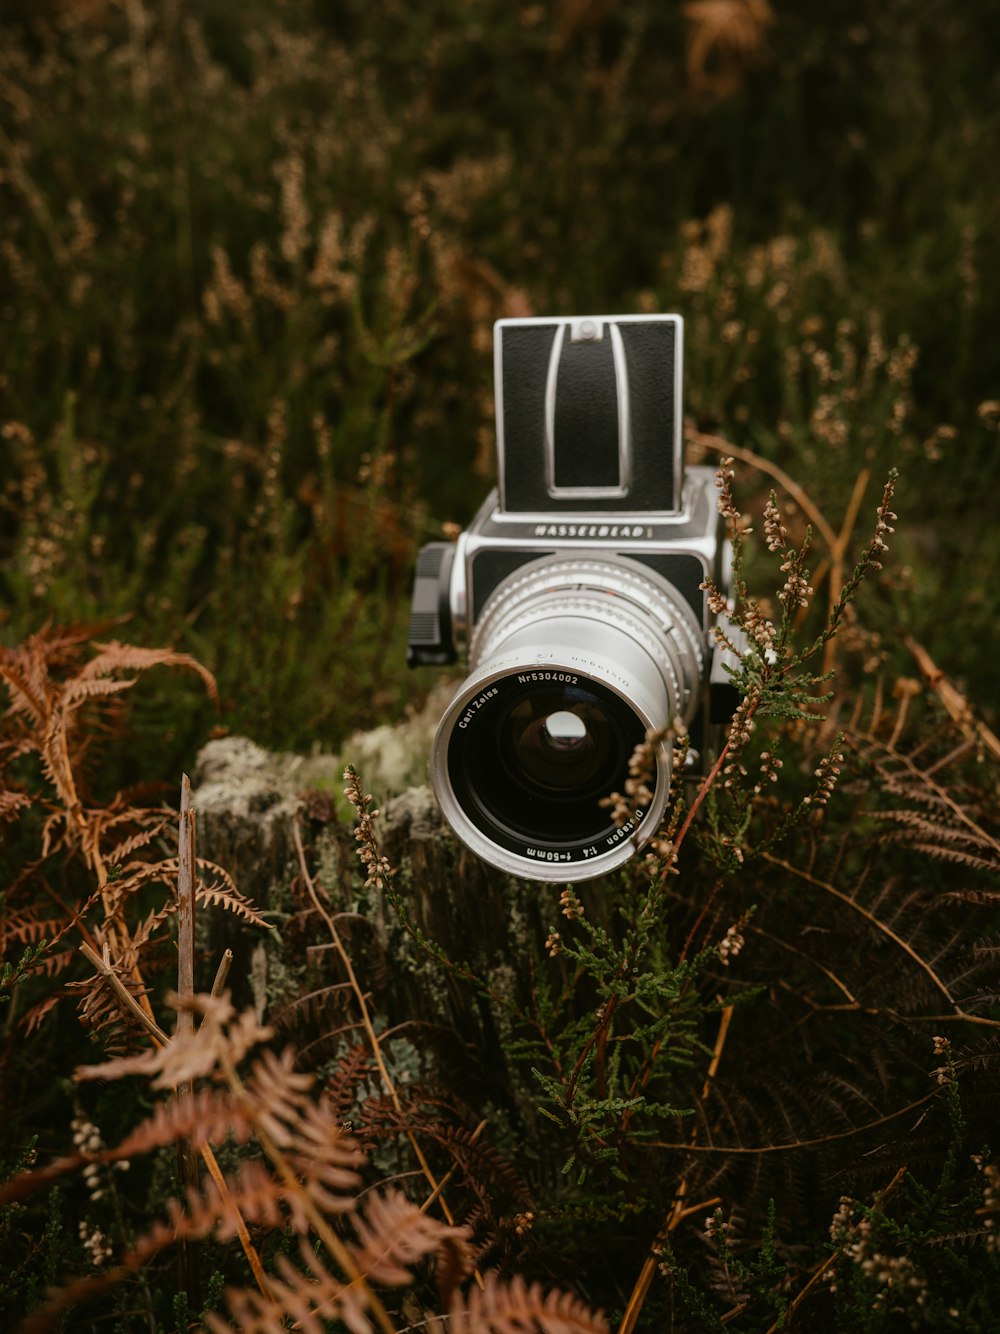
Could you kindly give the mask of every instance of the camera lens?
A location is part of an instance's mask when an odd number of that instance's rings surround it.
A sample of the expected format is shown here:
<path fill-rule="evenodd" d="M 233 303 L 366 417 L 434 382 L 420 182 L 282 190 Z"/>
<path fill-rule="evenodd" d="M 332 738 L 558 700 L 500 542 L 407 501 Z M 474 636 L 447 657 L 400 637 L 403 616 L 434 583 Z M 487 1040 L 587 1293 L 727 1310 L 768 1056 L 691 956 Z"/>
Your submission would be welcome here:
<path fill-rule="evenodd" d="M 624 557 L 567 557 L 537 559 L 499 585 L 482 612 L 469 656 L 474 670 L 454 698 L 438 728 L 431 760 L 431 777 L 443 812 L 457 834 L 481 857 L 514 874 L 546 880 L 584 879 L 606 872 L 627 859 L 654 830 L 665 805 L 672 756 L 668 742 L 654 746 L 648 805 L 633 804 L 624 823 L 615 823 L 605 799 L 626 790 L 630 759 L 649 731 L 679 719 L 688 722 L 699 705 L 695 687 L 703 680 L 702 632 L 690 607 L 658 576 Z"/>

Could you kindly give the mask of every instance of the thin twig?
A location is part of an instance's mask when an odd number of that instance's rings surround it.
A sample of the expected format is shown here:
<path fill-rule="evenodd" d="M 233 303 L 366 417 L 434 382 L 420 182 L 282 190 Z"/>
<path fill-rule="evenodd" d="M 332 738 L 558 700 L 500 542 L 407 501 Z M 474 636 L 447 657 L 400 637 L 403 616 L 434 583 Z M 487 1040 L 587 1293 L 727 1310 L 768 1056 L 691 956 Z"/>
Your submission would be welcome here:
<path fill-rule="evenodd" d="M 105 960 L 88 943 L 84 942 L 79 947 L 80 951 L 88 960 L 108 981 L 122 1005 L 147 1031 L 160 1047 L 169 1041 L 169 1037 L 135 1000 L 114 971 L 109 962 Z"/>
<path fill-rule="evenodd" d="M 781 1327 L 790 1328 L 792 1316 L 816 1284 L 840 1257 L 840 1251 L 835 1251 L 815 1270 L 806 1284 L 796 1295 L 781 1316 L 769 1328 L 766 1334 L 776 1334 Z M 893 1178 L 876 1199 L 873 1206 L 875 1211 L 879 1211 L 905 1178 L 908 1169 L 904 1166 L 897 1171 Z"/>
<path fill-rule="evenodd" d="M 647 1255 L 630 1297 L 619 1329 L 618 1334 L 630 1334 L 635 1328 L 656 1273 L 658 1258 L 651 1248 L 651 1253 Z M 689 1178 L 684 1176 L 678 1186 L 673 1204 L 657 1236 L 654 1246 L 678 1227 L 681 1221 L 692 1214 L 715 1204 L 716 1199 L 694 1206 L 684 1206 L 684 1201 L 688 1192 Z M 713 1080 L 717 1072 L 728 1033 L 734 1009 L 731 1005 L 723 1008 L 713 1053 L 703 1086 L 701 1096 L 703 1103 L 709 1095 Z M 697 1126 L 691 1135 L 691 1146 L 694 1146 L 697 1136 Z"/>
<path fill-rule="evenodd" d="M 995 758 L 1000 758 L 1000 739 L 980 720 L 974 718 L 971 707 L 965 697 L 951 683 L 920 644 L 910 636 L 906 636 L 904 642 L 916 660 L 922 675 L 930 688 L 938 695 L 952 719 L 957 723 L 968 738 L 976 740 L 992 753 Z"/>
<path fill-rule="evenodd" d="M 873 926 L 894 942 L 927 976 L 939 992 L 943 995 L 957 1017 L 986 1026 L 1000 1028 L 1000 1021 L 969 1014 L 953 999 L 947 987 L 928 962 L 884 922 L 847 893 L 782 859 L 775 857 L 772 853 L 762 852 L 764 859 L 830 894 L 851 907 Z"/>
<path fill-rule="evenodd" d="M 843 578 L 846 553 L 857 520 L 858 512 L 870 478 L 870 469 L 862 468 L 856 478 L 854 487 L 840 531 L 830 550 L 830 567 L 828 591 L 828 621 L 832 617 L 843 590 Z M 823 674 L 833 671 L 836 662 L 837 636 L 831 636 L 827 641 L 824 653 Z"/>
<path fill-rule="evenodd" d="M 747 929 L 752 933 L 760 936 L 774 944 L 798 956 L 817 969 L 833 983 L 847 999 L 851 1008 L 863 1009 L 860 1003 L 844 982 L 839 979 L 833 972 L 816 959 L 814 955 L 806 951 L 799 949 L 783 939 L 750 924 Z"/>
<path fill-rule="evenodd" d="M 232 1200 L 227 1183 L 212 1149 L 207 1144 L 200 1147 L 202 1159 L 219 1193 L 220 1200 L 232 1214 L 236 1221 L 238 1236 L 243 1250 L 259 1289 L 268 1300 L 275 1301 L 274 1296 L 262 1264 L 251 1239 L 241 1212 Z"/>
<path fill-rule="evenodd" d="M 720 1154 L 728 1156 L 758 1156 L 818 1147 L 834 1141 L 851 1138 L 877 1128 L 913 1111 L 939 1096 L 939 1090 L 935 1088 L 921 1097 L 892 1112 L 857 1127 L 807 1140 L 799 1140 L 767 1145 L 749 1146 L 704 1145 L 648 1141 L 649 1147 L 670 1151 L 684 1151 L 701 1155 L 710 1154 Z"/>

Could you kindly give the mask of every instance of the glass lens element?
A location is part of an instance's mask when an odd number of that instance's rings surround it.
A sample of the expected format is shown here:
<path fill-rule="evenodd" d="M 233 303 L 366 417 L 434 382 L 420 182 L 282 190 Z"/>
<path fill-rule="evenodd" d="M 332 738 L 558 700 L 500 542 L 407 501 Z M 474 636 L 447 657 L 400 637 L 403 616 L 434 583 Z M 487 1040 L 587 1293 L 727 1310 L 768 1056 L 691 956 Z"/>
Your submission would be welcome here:
<path fill-rule="evenodd" d="M 593 693 L 577 690 L 564 690 L 562 698 L 553 698 L 545 691 L 523 700 L 513 708 L 503 724 L 500 743 L 509 773 L 514 780 L 535 785 L 548 796 L 571 791 L 578 797 L 588 795 L 599 772 L 612 782 L 617 776 L 607 768 L 614 746 L 613 732 L 606 714 Z"/>
<path fill-rule="evenodd" d="M 454 729 L 449 750 L 449 774 L 453 789 L 479 830 L 513 849 L 528 845 L 562 847 L 603 837 L 616 829 L 602 801 L 626 782 L 629 757 L 645 735 L 641 722 L 626 702 L 595 681 L 585 688 L 577 684 L 506 685 L 507 699 L 495 709 L 483 709 L 465 729 Z"/>
<path fill-rule="evenodd" d="M 544 731 L 546 739 L 554 749 L 567 749 L 579 746 L 587 736 L 587 725 L 576 713 L 560 710 L 551 714 L 544 722 Z"/>

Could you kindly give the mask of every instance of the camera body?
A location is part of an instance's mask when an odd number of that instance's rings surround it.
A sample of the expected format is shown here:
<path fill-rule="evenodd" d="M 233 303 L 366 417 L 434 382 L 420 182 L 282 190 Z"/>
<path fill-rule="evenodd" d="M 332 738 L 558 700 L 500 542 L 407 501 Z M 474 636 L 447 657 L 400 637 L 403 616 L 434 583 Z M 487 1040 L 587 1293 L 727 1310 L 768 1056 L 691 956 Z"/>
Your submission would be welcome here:
<path fill-rule="evenodd" d="M 648 801 L 633 803 L 626 819 L 613 820 L 607 797 L 624 791 L 632 755 L 650 732 L 690 732 L 689 763 L 707 754 L 710 728 L 730 715 L 735 701 L 721 650 L 711 642 L 712 619 L 701 584 L 707 577 L 723 586 L 724 545 L 711 469 L 684 466 L 682 408 L 683 320 L 677 315 L 504 319 L 494 325 L 498 484 L 456 543 L 429 543 L 417 559 L 407 658 L 411 665 L 444 665 L 467 655 L 470 671 L 437 729 L 431 757 L 431 779 L 443 812 L 459 837 L 484 859 L 516 875 L 543 880 L 579 880 L 604 874 L 628 858 L 654 833 L 666 806 L 673 753 L 669 735 L 649 748 Z"/>

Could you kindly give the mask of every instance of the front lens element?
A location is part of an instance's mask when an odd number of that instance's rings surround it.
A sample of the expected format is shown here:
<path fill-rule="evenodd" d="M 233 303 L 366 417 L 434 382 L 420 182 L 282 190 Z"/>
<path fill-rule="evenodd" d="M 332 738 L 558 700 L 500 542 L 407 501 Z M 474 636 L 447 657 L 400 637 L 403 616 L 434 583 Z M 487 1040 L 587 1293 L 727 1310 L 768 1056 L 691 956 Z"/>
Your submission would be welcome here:
<path fill-rule="evenodd" d="M 592 791 L 595 776 L 614 779 L 616 754 L 614 731 L 607 714 L 593 693 L 573 688 L 557 688 L 553 691 L 540 691 L 514 706 L 505 720 L 499 740 L 505 767 L 512 778 L 526 783 L 542 795 L 556 797 L 567 794 L 578 797 Z M 607 796 L 608 787 L 599 794 Z"/>
<path fill-rule="evenodd" d="M 642 721 L 627 703 L 599 682 L 564 684 L 527 682 L 514 675 L 493 683 L 494 694 L 452 733 L 448 753 L 449 782 L 460 804 L 482 835 L 520 855 L 532 855 L 527 849 L 560 849 L 569 861 L 582 857 L 582 847 L 606 849 L 605 840 L 619 834 L 603 801 L 614 791 L 623 791 L 631 755 L 646 733 Z"/>
<path fill-rule="evenodd" d="M 543 727 L 546 741 L 555 749 L 560 750 L 577 749 L 588 739 L 588 727 L 578 713 L 564 710 L 558 710 L 545 719 Z"/>

